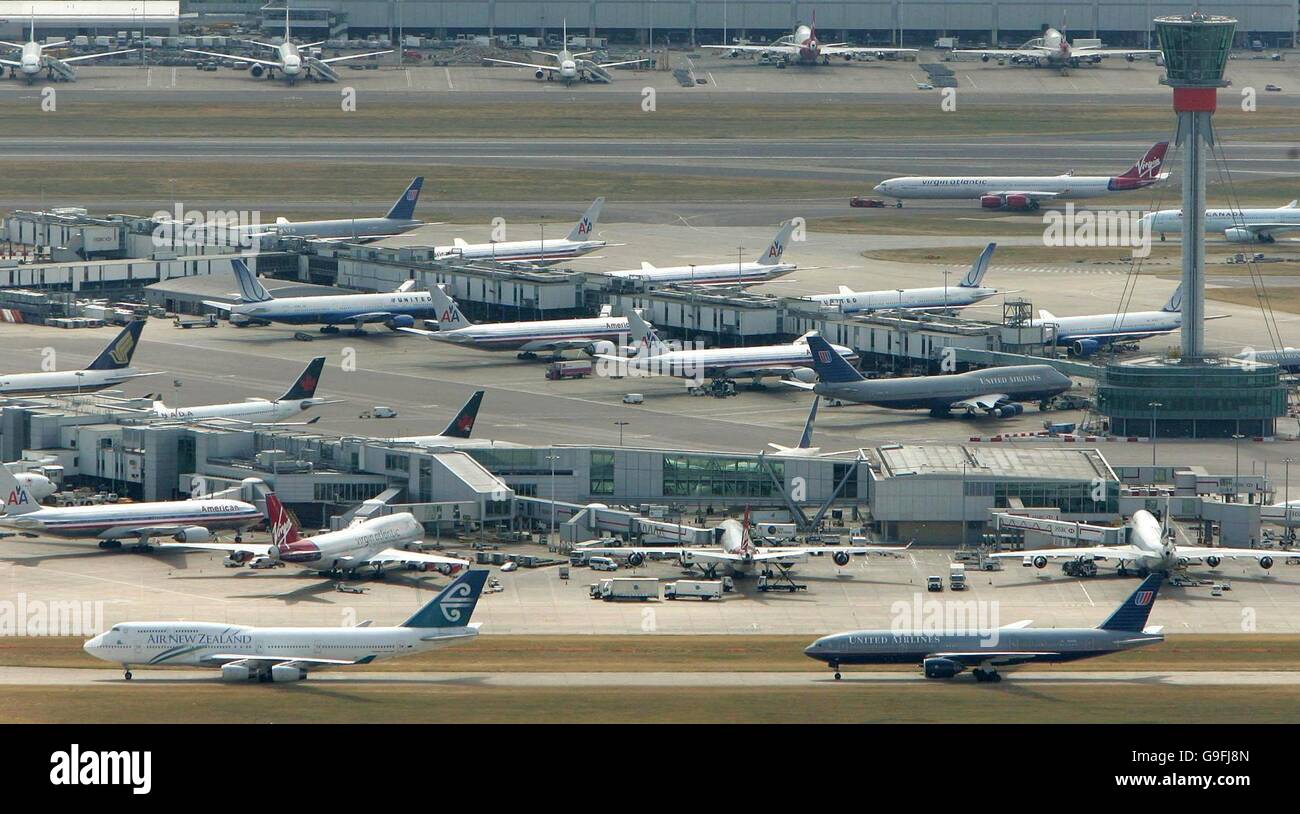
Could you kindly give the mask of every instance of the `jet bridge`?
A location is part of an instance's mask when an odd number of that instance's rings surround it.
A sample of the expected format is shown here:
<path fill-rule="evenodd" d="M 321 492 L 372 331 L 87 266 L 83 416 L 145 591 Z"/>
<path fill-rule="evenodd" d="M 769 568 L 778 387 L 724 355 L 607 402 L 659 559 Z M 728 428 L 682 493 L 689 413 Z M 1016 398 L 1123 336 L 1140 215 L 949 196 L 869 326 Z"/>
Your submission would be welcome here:
<path fill-rule="evenodd" d="M 546 525 L 553 516 L 562 541 L 569 543 L 577 543 L 602 534 L 620 534 L 635 538 L 646 535 L 669 538 L 682 545 L 708 545 L 714 542 L 713 530 L 683 524 L 645 518 L 634 512 L 611 508 L 599 503 L 577 504 L 538 498 L 516 496 L 515 501 L 518 516 Z"/>
<path fill-rule="evenodd" d="M 994 531 L 1037 532 L 1051 537 L 1055 546 L 1066 547 L 1077 547 L 1087 545 L 1100 545 L 1107 546 L 1120 545 L 1127 542 L 1127 526 L 1103 527 L 1071 521 L 1001 512 L 993 512 L 992 517 Z"/>

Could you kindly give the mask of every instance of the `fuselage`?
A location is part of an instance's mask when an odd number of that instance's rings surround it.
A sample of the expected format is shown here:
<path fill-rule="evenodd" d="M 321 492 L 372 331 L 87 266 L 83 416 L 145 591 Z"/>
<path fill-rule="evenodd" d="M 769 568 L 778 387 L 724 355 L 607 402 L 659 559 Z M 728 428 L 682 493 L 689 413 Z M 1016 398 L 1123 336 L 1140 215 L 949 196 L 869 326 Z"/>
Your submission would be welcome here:
<path fill-rule="evenodd" d="M 1247 227 L 1260 224 L 1278 224 L 1293 225 L 1300 228 L 1300 207 L 1279 207 L 1275 208 L 1207 209 L 1204 214 L 1204 229 L 1208 232 L 1226 232 L 1231 229 Z M 1157 234 L 1174 233 L 1182 233 L 1182 210 L 1162 210 L 1143 217 L 1150 229 Z"/>
<path fill-rule="evenodd" d="M 135 368 L 126 367 L 106 370 L 59 371 L 0 375 L 0 395 L 7 396 L 91 392 L 120 384 L 140 374 Z"/>
<path fill-rule="evenodd" d="M 833 665 L 922 664 L 926 658 L 945 653 L 970 653 L 985 650 L 1000 653 L 1044 653 L 1033 660 L 1042 663 L 1068 662 L 1156 643 L 1164 640 L 1160 634 L 1145 634 L 1089 628 L 1069 629 L 1005 629 L 953 631 L 864 630 L 835 634 L 819 638 L 803 652 L 811 658 Z"/>
<path fill-rule="evenodd" d="M 797 267 L 793 264 L 766 264 L 753 262 L 670 267 L 633 269 L 602 272 L 605 276 L 643 281 L 652 284 L 664 284 L 713 285 L 763 281 L 778 278 L 794 271 Z"/>
<path fill-rule="evenodd" d="M 113 539 L 128 535 L 129 530 L 155 527 L 198 526 L 211 530 L 242 529 L 256 525 L 263 520 L 263 514 L 254 505 L 240 501 L 225 499 L 197 499 L 191 500 L 42 508 L 28 513 L 0 515 L 0 526 L 64 537 Z"/>
<path fill-rule="evenodd" d="M 844 314 L 875 310 L 962 307 L 974 304 L 996 295 L 999 291 L 993 288 L 958 286 L 940 287 L 915 288 L 913 289 L 867 291 L 814 295 L 806 298 L 826 306 L 839 307 Z"/>
<path fill-rule="evenodd" d="M 819 395 L 894 409 L 929 409 L 933 411 L 946 411 L 956 402 L 994 394 L 1004 394 L 1014 401 L 1043 401 L 1067 391 L 1073 386 L 1070 378 L 1047 365 L 1024 365 L 975 370 L 959 374 L 909 377 L 840 383 L 819 381 L 813 389 Z"/>
<path fill-rule="evenodd" d="M 435 258 L 442 259 L 486 260 L 504 262 L 532 261 L 537 263 L 552 262 L 583 255 L 606 246 L 606 241 L 575 241 L 562 238 L 557 239 L 493 242 L 489 243 L 437 246 L 434 251 Z"/>
<path fill-rule="evenodd" d="M 1179 329 L 1181 325 L 1181 311 L 1140 311 L 1120 314 L 1101 314 L 1067 317 L 1055 316 L 1049 319 L 1035 319 L 1030 322 L 1032 327 L 1048 326 L 1054 329 L 1056 344 L 1067 344 L 1081 338 L 1088 338 L 1123 332 L 1123 340 L 1135 340 Z"/>
<path fill-rule="evenodd" d="M 414 290 L 405 292 L 369 293 L 277 298 L 258 302 L 230 305 L 231 313 L 257 320 L 287 324 L 342 324 L 352 322 L 356 315 L 370 313 L 384 313 L 409 316 L 413 319 L 432 318 L 436 316 L 429 292 Z"/>
<path fill-rule="evenodd" d="M 1053 200 L 1087 198 L 1120 190 L 1113 177 L 1105 176 L 1078 176 L 1065 174 L 1056 176 L 915 176 L 894 178 L 883 181 L 874 187 L 874 192 L 898 199 L 977 199 L 987 195 L 1001 195 L 1009 193 L 1053 193 Z M 1142 187 L 1155 182 L 1141 182 Z"/>
<path fill-rule="evenodd" d="M 788 344 L 670 351 L 643 358 L 639 356 L 629 360 L 629 369 L 656 375 L 667 375 L 684 378 L 714 377 L 733 378 L 756 377 L 764 375 L 782 375 L 792 368 L 806 368 L 811 370 L 812 356 L 807 344 L 802 341 Z M 856 363 L 858 356 L 848 347 L 833 345 L 834 350 L 851 363 Z"/>
<path fill-rule="evenodd" d="M 356 526 L 307 538 L 302 538 L 291 543 L 279 543 L 276 547 L 276 557 L 283 562 L 309 566 L 314 569 L 333 570 L 353 568 L 386 549 L 417 542 L 423 538 L 423 528 L 410 513 L 404 512 L 366 520 Z"/>
<path fill-rule="evenodd" d="M 309 409 L 324 400 L 314 398 L 271 401 L 258 399 L 234 403 L 203 405 L 185 408 L 169 408 L 162 402 L 155 402 L 152 409 L 155 416 L 163 419 L 185 421 L 218 418 L 236 418 L 241 420 L 269 422 L 283 419 Z"/>
<path fill-rule="evenodd" d="M 482 324 L 450 329 L 444 329 L 429 335 L 433 340 L 471 346 L 486 350 L 518 350 L 528 352 L 547 349 L 559 342 L 585 339 L 617 342 L 628 335 L 629 327 L 626 317 L 597 317 L 589 318 Z"/>
<path fill-rule="evenodd" d="M 424 222 L 414 219 L 372 218 L 316 220 L 318 221 L 279 222 L 274 225 L 274 231 L 280 235 L 287 236 L 344 239 L 351 237 L 360 238 L 403 234 L 422 226 Z"/>

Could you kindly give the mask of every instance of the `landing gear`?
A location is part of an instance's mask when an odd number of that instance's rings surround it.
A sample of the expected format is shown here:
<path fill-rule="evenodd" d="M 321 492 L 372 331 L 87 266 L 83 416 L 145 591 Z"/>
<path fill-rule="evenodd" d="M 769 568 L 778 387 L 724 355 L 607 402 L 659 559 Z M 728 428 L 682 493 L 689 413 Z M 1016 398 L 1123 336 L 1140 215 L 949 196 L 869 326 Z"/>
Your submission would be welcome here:
<path fill-rule="evenodd" d="M 101 549 L 112 550 L 120 549 L 122 545 L 120 541 L 113 539 L 101 541 L 98 545 Z"/>
<path fill-rule="evenodd" d="M 982 683 L 996 683 L 1002 680 L 1002 675 L 995 670 L 975 669 L 973 674 L 977 682 Z"/>
<path fill-rule="evenodd" d="M 132 673 L 127 665 L 124 665 L 124 680 L 130 681 L 133 677 Z"/>
<path fill-rule="evenodd" d="M 338 326 L 332 325 L 325 325 L 320 328 L 319 331 L 322 334 L 330 335 L 339 333 L 340 328 L 339 330 Z"/>
<path fill-rule="evenodd" d="M 535 360 L 538 358 L 537 354 L 533 352 L 528 352 L 527 351 L 518 353 L 516 358 L 520 360 L 526 360 L 528 361 Z"/>
<path fill-rule="evenodd" d="M 902 200 L 897 200 L 895 204 L 895 208 L 903 208 L 904 205 Z"/>

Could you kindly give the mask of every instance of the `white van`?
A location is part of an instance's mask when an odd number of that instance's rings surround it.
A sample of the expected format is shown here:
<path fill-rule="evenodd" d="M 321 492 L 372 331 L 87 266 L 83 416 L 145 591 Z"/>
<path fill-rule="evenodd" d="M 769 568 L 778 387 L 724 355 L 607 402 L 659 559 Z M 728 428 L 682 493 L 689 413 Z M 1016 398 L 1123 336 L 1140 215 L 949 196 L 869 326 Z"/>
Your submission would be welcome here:
<path fill-rule="evenodd" d="M 643 394 L 637 393 L 628 393 L 622 399 L 623 403 L 636 405 L 643 404 L 644 400 Z"/>
<path fill-rule="evenodd" d="M 593 571 L 608 571 L 610 572 L 618 570 L 618 565 L 614 560 L 608 557 L 598 556 L 589 557 L 589 565 Z"/>

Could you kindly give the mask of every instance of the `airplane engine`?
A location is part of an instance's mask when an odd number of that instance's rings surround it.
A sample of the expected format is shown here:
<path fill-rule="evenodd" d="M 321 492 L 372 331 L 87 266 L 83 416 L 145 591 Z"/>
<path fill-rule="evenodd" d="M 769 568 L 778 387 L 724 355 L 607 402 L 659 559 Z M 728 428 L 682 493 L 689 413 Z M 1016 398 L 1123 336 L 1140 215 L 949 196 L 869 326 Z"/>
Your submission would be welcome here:
<path fill-rule="evenodd" d="M 1125 58 L 1127 62 L 1132 63 L 1136 61 L 1136 58 L 1131 54 L 1125 54 Z"/>
<path fill-rule="evenodd" d="M 1270 569 L 1274 566 L 1274 561 L 1272 557 L 1265 556 L 1260 558 L 1259 563 L 1260 567 L 1266 570 Z"/>
<path fill-rule="evenodd" d="M 449 563 L 440 563 L 435 566 L 436 570 L 440 573 L 447 576 L 453 576 L 460 572 L 463 566 Z"/>
<path fill-rule="evenodd" d="M 271 680 L 276 683 L 298 681 L 306 678 L 306 672 L 299 668 L 288 665 L 278 664 L 271 667 Z"/>
<path fill-rule="evenodd" d="M 1089 339 L 1082 339 L 1074 342 L 1069 346 L 1069 351 L 1070 355 L 1080 358 L 1086 358 L 1097 352 L 1101 347 L 1101 343 L 1095 340 Z"/>
<path fill-rule="evenodd" d="M 997 195 L 985 195 L 980 197 L 980 203 L 981 207 L 991 209 L 999 209 L 1004 205 L 1004 201 L 1002 197 Z"/>
<path fill-rule="evenodd" d="M 248 667 L 236 664 L 226 664 L 221 667 L 221 680 L 226 681 L 235 682 L 248 680 L 251 674 Z"/>
<path fill-rule="evenodd" d="M 540 69 L 536 71 L 534 75 L 536 79 L 540 80 L 546 78 L 546 72 Z"/>
<path fill-rule="evenodd" d="M 964 670 L 963 666 L 959 663 L 950 659 L 942 658 L 926 658 L 923 663 L 925 678 L 940 679 L 951 678 Z"/>
<path fill-rule="evenodd" d="M 832 554 L 832 559 L 835 565 L 842 567 L 848 565 L 851 556 L 845 552 L 836 552 Z"/>
<path fill-rule="evenodd" d="M 250 74 L 255 78 L 260 78 L 265 74 L 265 70 L 264 66 L 254 63 L 249 66 Z"/>
<path fill-rule="evenodd" d="M 981 61 L 985 63 L 989 62 L 991 58 L 989 54 L 985 54 L 980 57 Z M 1015 59 L 1013 56 L 1013 61 Z"/>
<path fill-rule="evenodd" d="M 249 562 L 254 556 L 253 552 L 249 551 L 233 551 L 227 555 L 226 560 L 230 563 L 236 565 L 243 565 Z"/>
<path fill-rule="evenodd" d="M 172 536 L 179 543 L 203 543 L 209 541 L 212 535 L 206 528 L 199 526 L 191 526 L 182 529 Z"/>
<path fill-rule="evenodd" d="M 1009 418 L 1023 413 L 1023 405 L 1016 403 L 1009 403 L 999 407 L 994 410 L 994 415 L 1000 418 Z"/>
<path fill-rule="evenodd" d="M 414 327 L 415 323 L 415 319 L 409 315 L 395 315 L 384 323 L 391 331 L 400 328 L 407 328 Z"/>
<path fill-rule="evenodd" d="M 1037 205 L 1029 196 L 1023 195 L 1007 195 L 1005 199 L 1005 205 L 1008 209 L 1017 210 L 1029 210 L 1036 209 Z"/>
<path fill-rule="evenodd" d="M 1206 558 L 1206 564 L 1211 568 L 1217 568 L 1221 563 L 1221 558 L 1215 556 L 1211 556 Z"/>
<path fill-rule="evenodd" d="M 617 355 L 620 349 L 616 344 L 607 340 L 600 340 L 590 344 L 583 350 L 587 355 L 592 357 L 613 355 Z"/>
<path fill-rule="evenodd" d="M 644 562 L 645 556 L 640 552 L 633 552 L 628 555 L 627 560 L 628 565 L 632 567 L 638 567 Z"/>
<path fill-rule="evenodd" d="M 1250 230 L 1242 228 L 1230 228 L 1223 231 L 1227 241 L 1233 243 L 1251 243 L 1256 241 L 1256 235 Z"/>
<path fill-rule="evenodd" d="M 1046 557 L 1040 555 L 1033 557 L 1032 562 L 1033 566 L 1038 569 L 1042 569 L 1046 567 L 1048 563 L 1048 561 Z"/>
<path fill-rule="evenodd" d="M 812 368 L 804 367 L 794 369 L 789 376 L 795 380 L 803 383 L 812 384 L 818 382 L 818 377 L 816 373 Z"/>
<path fill-rule="evenodd" d="M 679 565 L 684 569 L 689 569 L 693 567 L 695 563 L 694 557 L 690 553 L 684 552 L 678 557 Z"/>

